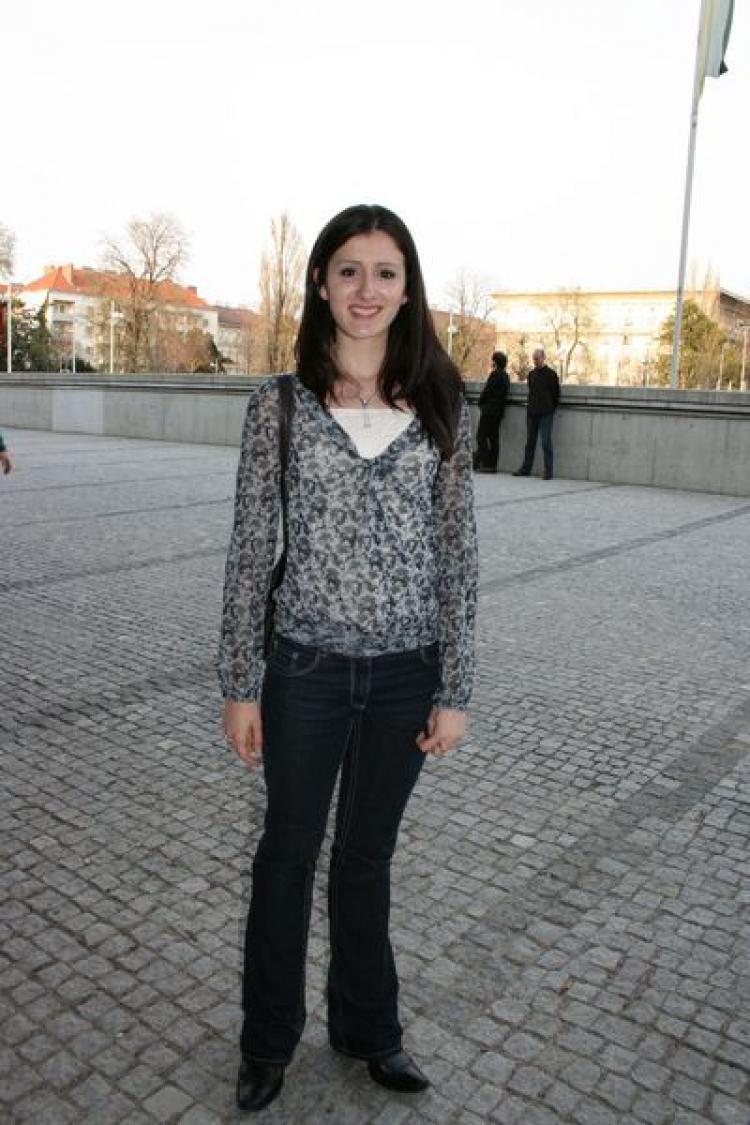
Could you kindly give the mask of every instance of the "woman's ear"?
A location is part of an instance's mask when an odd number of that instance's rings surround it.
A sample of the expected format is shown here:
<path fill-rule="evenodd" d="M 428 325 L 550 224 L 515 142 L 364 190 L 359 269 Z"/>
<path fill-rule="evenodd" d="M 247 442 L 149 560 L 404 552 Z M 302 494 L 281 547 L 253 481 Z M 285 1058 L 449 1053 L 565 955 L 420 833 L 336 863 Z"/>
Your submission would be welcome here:
<path fill-rule="evenodd" d="M 324 283 L 320 283 L 319 279 L 320 273 L 319 269 L 316 267 L 313 271 L 313 279 L 319 294 L 322 299 L 328 301 L 328 295 L 326 287 Z"/>

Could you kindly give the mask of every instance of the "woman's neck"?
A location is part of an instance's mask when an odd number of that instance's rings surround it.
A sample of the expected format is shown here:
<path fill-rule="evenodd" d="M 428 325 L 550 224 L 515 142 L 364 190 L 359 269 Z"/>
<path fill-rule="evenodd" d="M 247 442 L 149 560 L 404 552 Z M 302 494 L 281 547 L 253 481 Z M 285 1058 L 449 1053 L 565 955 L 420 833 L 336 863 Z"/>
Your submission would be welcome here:
<path fill-rule="evenodd" d="M 332 353 L 337 370 L 341 373 L 342 381 L 356 384 L 360 387 L 369 388 L 376 386 L 385 355 L 385 341 L 381 339 L 352 340 L 345 337 L 336 340 Z"/>

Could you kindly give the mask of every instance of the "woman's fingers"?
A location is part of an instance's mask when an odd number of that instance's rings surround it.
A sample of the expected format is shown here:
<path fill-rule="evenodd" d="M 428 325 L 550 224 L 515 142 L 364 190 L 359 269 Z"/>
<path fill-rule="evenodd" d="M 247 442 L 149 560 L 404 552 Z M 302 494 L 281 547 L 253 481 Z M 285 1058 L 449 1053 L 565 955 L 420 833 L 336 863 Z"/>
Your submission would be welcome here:
<path fill-rule="evenodd" d="M 434 734 L 428 734 L 422 733 L 417 737 L 416 742 L 417 746 L 423 753 L 437 755 L 441 755 L 446 753 L 456 745 L 458 740 L 449 740 L 436 731 Z"/>
<path fill-rule="evenodd" d="M 260 765 L 262 756 L 262 728 L 260 720 L 260 714 L 258 713 L 252 717 L 249 725 L 245 733 L 244 747 L 240 754 L 241 759 L 255 769 Z"/>
<path fill-rule="evenodd" d="M 440 756 L 449 752 L 457 746 L 466 731 L 466 718 L 463 713 L 446 709 L 436 708 L 431 712 L 426 724 L 426 730 L 417 737 L 416 744 L 423 753 Z"/>

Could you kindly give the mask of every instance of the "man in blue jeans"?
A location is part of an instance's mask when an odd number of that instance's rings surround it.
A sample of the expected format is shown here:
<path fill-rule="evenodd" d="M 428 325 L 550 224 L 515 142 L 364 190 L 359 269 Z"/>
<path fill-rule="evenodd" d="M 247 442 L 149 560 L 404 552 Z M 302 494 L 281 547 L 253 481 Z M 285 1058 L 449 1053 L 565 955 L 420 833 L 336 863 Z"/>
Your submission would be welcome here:
<path fill-rule="evenodd" d="M 512 475 L 517 476 L 527 476 L 531 473 L 536 449 L 537 437 L 541 435 L 544 468 L 543 476 L 546 481 L 553 478 L 552 426 L 554 414 L 560 402 L 560 385 L 556 372 L 545 364 L 545 352 L 541 348 L 534 351 L 532 358 L 534 366 L 528 376 L 527 422 L 527 438 L 522 466 Z"/>

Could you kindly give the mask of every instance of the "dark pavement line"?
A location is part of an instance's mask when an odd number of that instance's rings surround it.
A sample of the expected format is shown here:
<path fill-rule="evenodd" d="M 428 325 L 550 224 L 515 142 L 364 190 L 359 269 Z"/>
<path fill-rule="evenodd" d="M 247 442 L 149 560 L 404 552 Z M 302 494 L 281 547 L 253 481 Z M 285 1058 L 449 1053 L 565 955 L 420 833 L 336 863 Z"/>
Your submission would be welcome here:
<path fill-rule="evenodd" d="M 669 529 L 613 546 L 582 554 L 574 558 L 533 568 L 496 578 L 480 584 L 479 592 L 481 596 L 538 579 L 567 572 L 587 565 L 675 538 L 750 514 L 750 503 L 730 511 L 703 518 Z M 225 555 L 227 547 L 218 548 L 207 548 L 166 557 L 143 560 L 128 564 L 77 571 L 46 578 L 30 578 L 0 583 L 0 593 L 27 589 L 44 588 L 84 578 L 93 578 L 170 565 L 199 558 Z"/>
<path fill-rule="evenodd" d="M 109 714 L 118 714 L 121 709 L 137 703 L 144 704 L 160 696 L 168 695 L 176 689 L 191 689 L 198 685 L 206 685 L 215 681 L 216 675 L 214 661 L 203 660 L 190 665 L 182 665 L 179 670 L 163 673 L 149 673 L 141 678 L 121 684 L 108 685 L 105 692 L 99 689 L 92 695 L 67 696 L 64 702 L 47 704 L 30 713 L 25 713 L 22 722 L 9 722 L 6 715 L 0 721 L 0 730 L 7 736 L 55 723 L 74 725 L 81 718 L 89 719 Z"/>
<path fill-rule="evenodd" d="M 0 583 L 0 594 L 16 590 L 43 589 L 82 579 L 111 576 L 175 564 L 205 557 L 221 556 L 226 557 L 227 546 L 220 549 L 214 548 L 206 548 L 161 558 L 147 559 L 127 564 L 103 567 L 58 574 L 48 578 L 32 578 Z"/>
<path fill-rule="evenodd" d="M 206 506 L 229 504 L 233 502 L 233 496 L 197 501 L 180 504 L 157 506 L 145 508 L 123 509 L 77 516 L 71 516 L 47 519 L 29 520 L 16 523 L 3 523 L 3 530 L 36 526 L 65 525 L 73 523 L 86 523 L 100 519 L 116 518 L 124 515 L 161 513 Z"/>
<path fill-rule="evenodd" d="M 750 697 L 733 709 L 726 717 L 711 725 L 660 771 L 659 775 L 619 802 L 602 810 L 602 819 L 569 846 L 545 868 L 499 891 L 497 901 L 457 944 L 454 953 L 460 961 L 468 948 L 482 950 L 483 961 L 476 968 L 490 988 L 497 988 L 499 966 L 492 963 L 496 957 L 502 962 L 508 937 L 524 932 L 530 920 L 543 919 L 561 927 L 574 925 L 589 906 L 561 901 L 568 892 L 596 881 L 596 887 L 588 892 L 599 901 L 613 892 L 622 879 L 654 862 L 653 848 L 647 840 L 632 837 L 641 825 L 656 817 L 673 825 L 707 796 L 749 754 L 750 749 L 736 739 L 750 721 Z M 523 991 L 515 988 L 511 999 L 524 1000 Z M 659 784 L 659 777 L 675 784 L 673 789 Z M 602 866 L 602 860 L 612 865 L 609 870 Z M 540 945 L 539 956 L 546 950 Z"/>
<path fill-rule="evenodd" d="M 225 470 L 220 470 L 192 473 L 173 474 L 166 476 L 145 476 L 137 478 L 118 478 L 110 480 L 51 485 L 43 485 L 27 488 L 14 488 L 8 492 L 7 499 L 20 493 L 48 492 L 75 489 L 101 487 L 114 487 L 125 484 L 150 484 L 156 481 L 170 481 L 175 480 L 184 481 L 196 476 L 204 477 L 217 476 L 231 476 L 233 479 L 236 474 L 236 466 Z"/>
<path fill-rule="evenodd" d="M 564 490 L 552 491 L 536 496 L 527 496 L 497 500 L 489 503 L 475 505 L 476 511 L 483 511 L 499 507 L 543 501 L 552 501 L 561 497 L 576 496 L 607 489 L 623 488 L 628 486 L 612 483 L 603 483 L 590 486 Z"/>
<path fill-rule="evenodd" d="M 750 503 L 730 511 L 692 521 L 674 528 L 644 536 L 610 547 L 588 552 L 560 562 L 551 563 L 495 578 L 479 585 L 479 596 L 503 590 L 511 586 L 522 585 L 540 578 L 556 575 L 675 538 L 744 516 L 750 515 Z"/>

